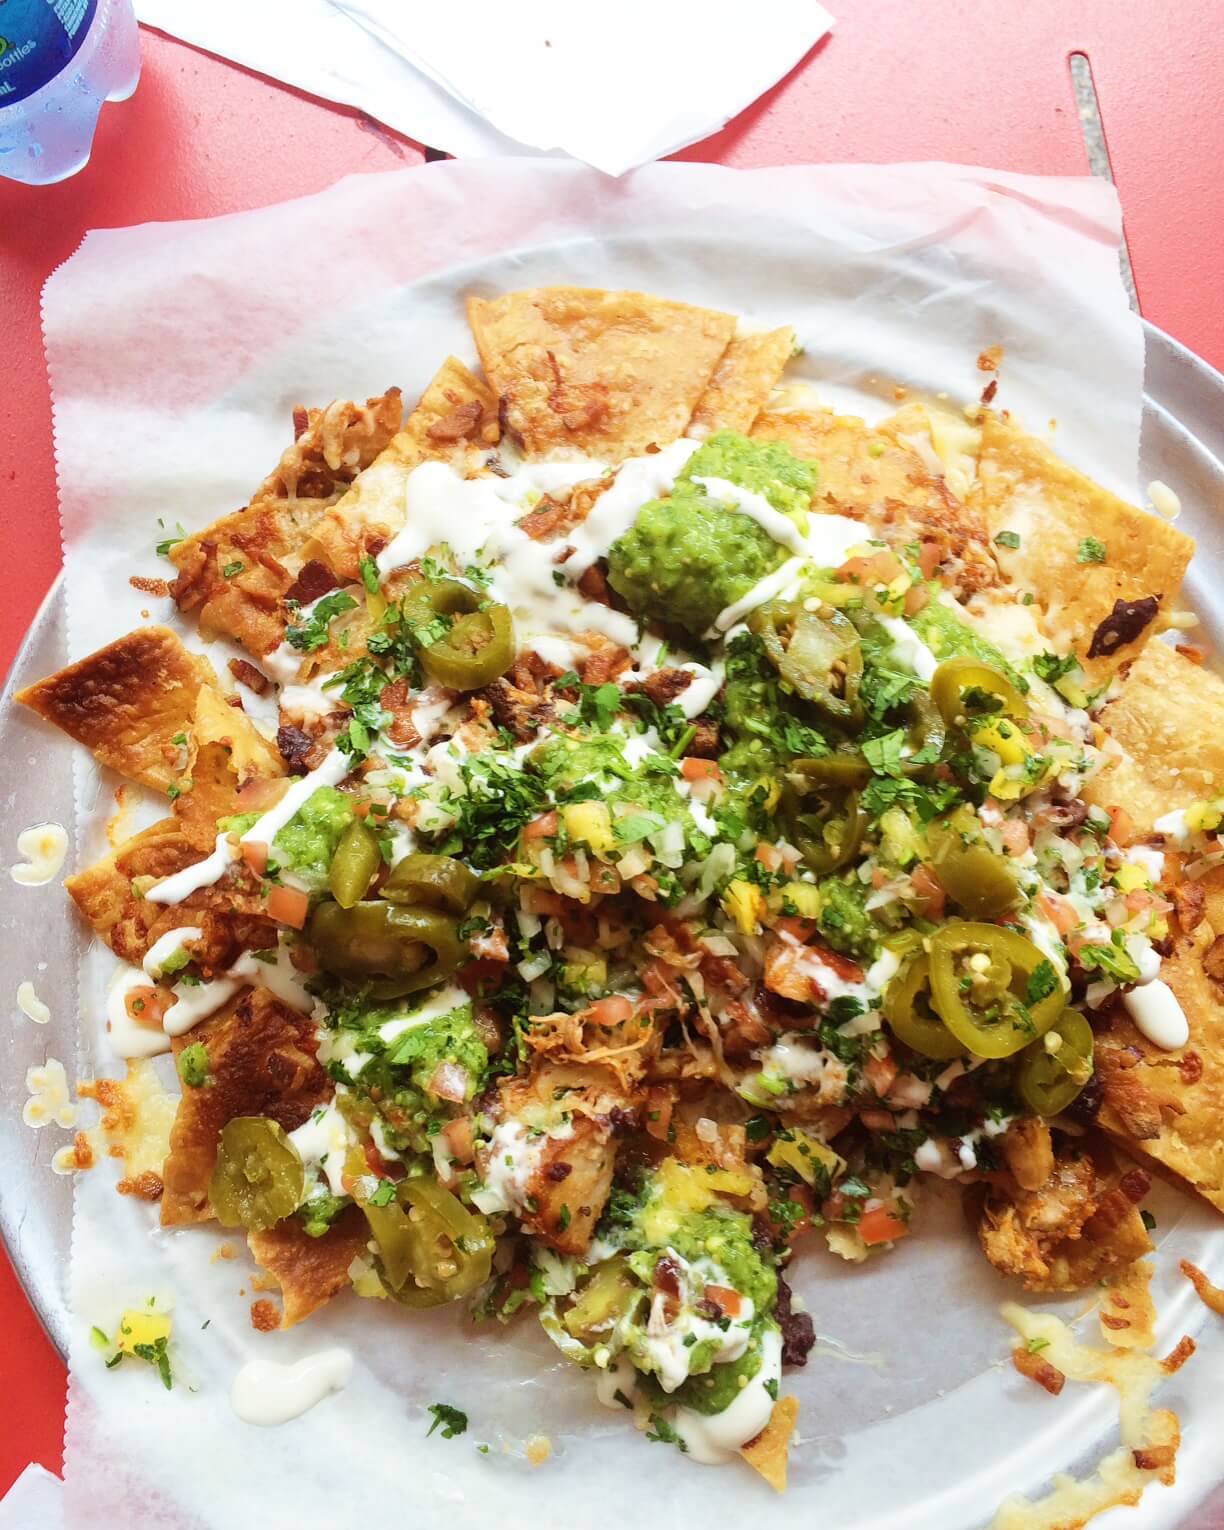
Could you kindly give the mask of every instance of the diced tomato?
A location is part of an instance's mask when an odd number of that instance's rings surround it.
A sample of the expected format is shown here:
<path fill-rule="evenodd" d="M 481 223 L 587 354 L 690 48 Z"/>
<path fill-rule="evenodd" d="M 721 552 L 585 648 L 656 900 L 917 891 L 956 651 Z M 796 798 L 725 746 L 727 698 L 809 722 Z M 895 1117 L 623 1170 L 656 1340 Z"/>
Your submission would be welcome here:
<path fill-rule="evenodd" d="M 903 606 L 903 612 L 906 617 L 912 617 L 918 614 L 930 601 L 930 592 L 923 585 L 913 585 L 906 593 Z"/>
<path fill-rule="evenodd" d="M 584 1022 L 599 1026 L 611 1027 L 625 1022 L 632 1018 L 634 1010 L 633 1001 L 622 995 L 611 995 L 597 1001 L 582 1012 L 581 1017 Z"/>
<path fill-rule="evenodd" d="M 166 1011 L 174 1001 L 174 996 L 166 987 L 149 985 L 129 989 L 125 997 L 125 1005 L 128 1015 L 135 1023 L 160 1028 Z"/>
<path fill-rule="evenodd" d="M 523 841 L 528 842 L 536 839 L 556 836 L 558 829 L 558 814 L 554 811 L 550 811 L 541 815 L 526 825 L 522 832 Z"/>
<path fill-rule="evenodd" d="M 525 912 L 537 915 L 560 917 L 567 911 L 567 902 L 561 895 L 548 889 L 531 885 L 523 885 L 520 891 L 520 903 Z"/>
<path fill-rule="evenodd" d="M 441 1131 L 455 1161 L 463 1164 L 472 1163 L 474 1156 L 474 1148 L 470 1118 L 463 1116 L 450 1121 Z"/>
<path fill-rule="evenodd" d="M 923 864 L 918 864 L 910 875 L 915 893 L 926 902 L 925 912 L 927 917 L 936 921 L 943 916 L 946 900 L 945 892 L 932 871 Z"/>
<path fill-rule="evenodd" d="M 806 1184 L 794 1184 L 788 1187 L 785 1198 L 801 1208 L 801 1213 L 789 1227 L 782 1223 L 773 1219 L 767 1211 L 760 1214 L 767 1223 L 775 1239 L 781 1237 L 785 1232 L 787 1244 L 793 1244 L 799 1236 L 810 1228 L 814 1205 L 814 1198 L 811 1190 Z"/>
<path fill-rule="evenodd" d="M 378 1149 L 373 1143 L 369 1142 L 364 1145 L 364 1154 L 367 1163 L 372 1173 L 381 1177 L 388 1177 L 388 1166 Z"/>
<path fill-rule="evenodd" d="M 1037 902 L 1042 912 L 1055 927 L 1059 934 L 1065 936 L 1075 929 L 1079 922 L 1079 917 L 1073 905 L 1067 900 L 1056 894 L 1044 892 L 1039 895 Z"/>
<path fill-rule="evenodd" d="M 353 804 L 353 810 L 356 817 L 365 819 L 369 816 L 372 804 L 368 801 L 362 801 Z"/>
<path fill-rule="evenodd" d="M 742 1298 L 740 1293 L 730 1288 L 712 1284 L 706 1286 L 704 1290 L 705 1298 L 719 1307 L 724 1315 L 733 1319 L 737 1318 L 742 1310 Z"/>
<path fill-rule="evenodd" d="M 869 1057 L 863 1069 L 866 1080 L 875 1093 L 882 1098 L 887 1095 L 897 1077 L 899 1070 L 899 1065 L 891 1053 L 882 1058 L 874 1056 Z"/>
<path fill-rule="evenodd" d="M 857 1225 L 859 1234 L 865 1244 L 871 1246 L 896 1240 L 907 1235 L 909 1231 L 908 1224 L 886 1207 L 880 1206 L 864 1212 Z"/>
<path fill-rule="evenodd" d="M 309 909 L 309 899 L 306 893 L 296 889 L 284 886 L 276 886 L 270 891 L 267 902 L 267 915 L 273 920 L 299 930 L 304 927 Z"/>
<path fill-rule="evenodd" d="M 755 852 L 755 858 L 766 870 L 771 872 L 776 871 L 781 864 L 782 859 L 781 854 L 777 847 L 762 840 L 757 846 Z"/>
<path fill-rule="evenodd" d="M 859 1111 L 859 1121 L 868 1129 L 874 1131 L 893 1131 L 896 1126 L 896 1121 L 892 1114 L 885 1110 L 868 1109 Z"/>
<path fill-rule="evenodd" d="M 933 541 L 924 541 L 921 546 L 919 558 L 919 569 L 924 579 L 929 579 L 933 576 L 941 561 L 940 551 L 937 543 Z"/>
<path fill-rule="evenodd" d="M 1125 847 L 1130 845 L 1134 836 L 1134 826 L 1130 815 L 1121 806 L 1111 806 L 1108 810 L 1111 823 L 1110 836 L 1118 846 Z"/>
<path fill-rule="evenodd" d="M 266 870 L 269 856 L 269 848 L 267 843 L 263 841 L 243 841 L 241 847 L 243 860 L 247 867 L 257 876 L 262 876 Z"/>
<path fill-rule="evenodd" d="M 902 565 L 893 552 L 881 551 L 869 556 L 851 558 L 836 570 L 836 576 L 840 581 L 862 584 L 889 583 L 903 572 Z"/>
<path fill-rule="evenodd" d="M 698 757 L 686 757 L 680 763 L 681 774 L 684 779 L 690 782 L 709 780 L 721 781 L 722 773 L 717 761 Z"/>
<path fill-rule="evenodd" d="M 873 888 L 878 890 L 884 886 L 888 879 L 887 873 L 880 866 L 873 866 L 871 869 L 871 880 Z"/>
<path fill-rule="evenodd" d="M 1030 836 L 1027 824 L 1021 819 L 1006 819 L 999 827 L 999 833 L 1004 848 L 1009 855 L 1017 857 L 1024 855 L 1030 846 Z"/>

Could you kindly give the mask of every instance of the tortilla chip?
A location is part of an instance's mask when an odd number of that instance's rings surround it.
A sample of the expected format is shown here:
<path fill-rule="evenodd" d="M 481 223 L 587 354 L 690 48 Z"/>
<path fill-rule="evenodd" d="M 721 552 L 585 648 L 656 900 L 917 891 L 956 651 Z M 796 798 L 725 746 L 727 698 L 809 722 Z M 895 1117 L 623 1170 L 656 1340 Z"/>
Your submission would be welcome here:
<path fill-rule="evenodd" d="M 181 611 L 197 611 L 203 637 L 229 636 L 258 658 L 282 643 L 285 623 L 282 600 L 291 593 L 310 556 L 304 550 L 313 527 L 360 473 L 378 457 L 401 424 L 401 391 L 393 389 L 360 405 L 335 401 L 324 410 L 294 411 L 300 428 L 297 439 L 245 507 L 175 544 L 169 555 L 179 572 L 170 591 Z"/>
<path fill-rule="evenodd" d="M 348 1207 L 325 1234 L 316 1238 L 307 1234 L 295 1216 L 266 1231 L 248 1233 L 248 1244 L 255 1260 L 277 1281 L 281 1289 L 283 1308 L 280 1326 L 284 1330 L 304 1320 L 350 1284 L 349 1270 L 354 1259 L 365 1254 L 370 1235 L 364 1216 L 357 1206 Z"/>
<path fill-rule="evenodd" d="M 235 784 L 240 787 L 253 778 L 270 778 L 285 775 L 285 762 L 278 749 L 261 735 L 241 708 L 230 706 L 215 686 L 203 685 L 197 695 L 192 727 L 198 750 L 190 779 L 195 783 L 197 770 L 201 769 L 200 753 L 208 746 L 215 746 L 223 752 L 224 771 L 234 773 L 229 785 L 231 795 Z"/>
<path fill-rule="evenodd" d="M 982 515 L 992 539 L 1005 529 L 1021 539 L 1018 548 L 996 547 L 999 564 L 1008 581 L 1034 593 L 1046 632 L 1060 649 L 1077 649 L 1091 688 L 1098 687 L 1139 655 L 1156 626 L 1152 621 L 1132 640 L 1089 659 L 1090 640 L 1118 601 L 1128 602 L 1156 596 L 1166 608 L 1176 596 L 1194 549 L 1193 540 L 1160 518 L 1129 505 L 1055 457 L 1048 447 L 988 411 L 984 416 L 978 479 L 970 500 Z M 1080 551 L 1089 537 L 1104 545 L 1105 562 L 1080 562 Z"/>
<path fill-rule="evenodd" d="M 1150 1260 L 1139 1260 L 1110 1279 L 1102 1292 L 1099 1319 L 1102 1335 L 1115 1348 L 1132 1348 L 1149 1349 L 1155 1341 L 1155 1324 L 1156 1314 L 1150 1288 L 1154 1267 Z"/>
<path fill-rule="evenodd" d="M 686 433 L 700 439 L 723 428 L 746 434 L 770 396 L 794 350 L 795 338 L 793 329 L 785 326 L 772 331 L 738 335 L 728 345 L 694 411 Z"/>
<path fill-rule="evenodd" d="M 871 535 L 902 545 L 914 542 L 916 529 L 921 540 L 937 543 L 941 562 L 953 562 L 961 588 L 974 590 L 997 582 L 997 571 L 989 550 L 985 525 L 978 514 L 951 493 L 942 476 L 932 471 L 919 455 L 884 423 L 874 430 L 854 416 L 838 416 L 828 409 L 765 411 L 754 422 L 750 435 L 755 439 L 780 441 L 799 457 L 820 463 L 820 478 L 813 507 L 867 522 Z"/>
<path fill-rule="evenodd" d="M 1218 1209 L 1224 1212 L 1224 996 L 1203 968 L 1203 956 L 1218 936 L 1206 919 L 1190 934 L 1176 934 L 1174 953 L 1162 963 L 1161 977 L 1173 990 L 1189 1022 L 1189 1043 L 1179 1051 L 1165 1051 L 1149 1043 L 1118 1007 L 1097 1037 L 1097 1072 L 1111 1050 L 1129 1064 L 1136 1054 L 1140 1059 L 1122 1073 L 1128 1093 L 1110 1101 L 1110 1087 L 1098 1117 L 1099 1124 L 1134 1157 L 1180 1178 Z M 1155 1108 L 1146 1112 L 1141 1108 L 1146 1098 Z M 1128 1108 L 1128 1096 L 1136 1102 Z"/>
<path fill-rule="evenodd" d="M 455 357 L 444 362 L 402 428 L 344 495 L 319 519 L 306 546 L 306 557 L 320 561 L 341 580 L 356 581 L 360 576 L 360 560 L 369 548 L 379 549 L 401 529 L 406 518 L 405 481 L 411 470 L 426 460 L 449 460 L 460 470 L 475 467 L 488 447 L 497 444 L 500 434 L 496 397 L 489 388 Z"/>
<path fill-rule="evenodd" d="M 796 1428 L 800 1402 L 793 1396 L 778 1398 L 774 1404 L 769 1421 L 764 1430 L 741 1448 L 740 1453 L 744 1460 L 757 1471 L 776 1492 L 783 1493 L 787 1485 L 788 1454 L 791 1439 Z"/>
<path fill-rule="evenodd" d="M 129 779 L 165 792 L 176 783 L 187 761 L 184 749 L 172 740 L 190 729 L 200 686 L 217 680 L 209 661 L 188 651 L 173 631 L 156 625 L 131 632 L 115 642 L 18 693 L 17 699 L 90 749 L 98 761 Z"/>
<path fill-rule="evenodd" d="M 161 1205 L 161 1224 L 169 1226 L 209 1220 L 208 1186 L 216 1159 L 218 1137 L 223 1126 L 236 1116 L 268 1116 L 290 1132 L 332 1093 L 332 1086 L 316 1057 L 317 1041 L 313 1020 L 281 1002 L 267 988 L 248 988 L 214 1015 L 172 1043 L 176 1057 L 187 1045 L 204 1044 L 208 1054 L 210 1081 L 205 1087 L 184 1089 L 170 1136 L 170 1152 L 163 1169 L 165 1189 Z"/>
<path fill-rule="evenodd" d="M 1210 670 L 1193 664 L 1165 642 L 1150 642 L 1120 684 L 1119 695 L 1107 705 L 1099 719 L 1126 755 L 1108 766 L 1086 784 L 1083 795 L 1089 803 L 1126 808 L 1140 837 L 1150 833 L 1156 818 L 1200 799 L 1216 797 L 1224 780 L 1224 679 Z"/>
<path fill-rule="evenodd" d="M 491 300 L 468 299 L 468 316 L 487 379 L 500 399 L 501 417 L 530 459 L 566 447 L 615 463 L 680 438 L 734 334 L 735 317 L 635 292 L 552 287 L 507 294 Z"/>

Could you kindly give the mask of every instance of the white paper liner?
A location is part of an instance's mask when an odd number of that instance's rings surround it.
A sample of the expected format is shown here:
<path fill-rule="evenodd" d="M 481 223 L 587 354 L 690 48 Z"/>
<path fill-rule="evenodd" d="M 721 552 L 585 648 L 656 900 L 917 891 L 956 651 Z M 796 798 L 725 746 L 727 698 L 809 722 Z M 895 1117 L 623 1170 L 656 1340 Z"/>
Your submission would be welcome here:
<path fill-rule="evenodd" d="M 312 198 L 230 218 L 93 233 L 45 289 L 44 316 L 54 404 L 73 658 L 168 607 L 127 587 L 130 573 L 162 573 L 151 547 L 178 520 L 191 530 L 242 504 L 288 441 L 290 408 L 402 386 L 411 401 L 449 350 L 472 359 L 462 297 L 546 281 L 636 287 L 795 326 L 806 352 L 794 368 L 832 401 L 883 414 L 898 383 L 969 401 L 981 391 L 980 350 L 1005 346 L 998 401 L 1038 431 L 1056 416 L 1058 450 L 1112 488 L 1133 497 L 1142 372 L 1141 330 L 1127 307 L 1115 260 L 1120 221 L 1113 190 L 1095 181 L 1026 178 L 953 166 L 805 167 L 749 172 L 676 164 L 647 166 L 618 184 L 564 162 L 440 164 L 391 176 L 352 178 Z M 420 1526 L 508 1524 L 609 1526 L 662 1510 L 717 1528 L 763 1512 L 818 1513 L 825 1524 L 894 1525 L 901 1482 L 914 1524 L 945 1530 L 980 1522 L 1009 1488 L 1034 1487 L 1108 1428 L 1108 1407 L 1087 1392 L 1068 1399 L 1056 1418 L 992 1366 L 1006 1353 L 998 1281 L 965 1238 L 955 1198 L 933 1194 L 908 1245 L 858 1270 L 813 1247 L 793 1273 L 822 1331 L 854 1353 L 882 1352 L 880 1367 L 819 1354 L 785 1382 L 804 1405 L 785 1508 L 746 1469 L 704 1470 L 635 1435 L 624 1416 L 599 1409 L 584 1377 L 559 1359 L 531 1319 L 507 1330 L 474 1330 L 456 1313 L 408 1315 L 346 1297 L 290 1334 L 253 1334 L 249 1263 L 208 1259 L 222 1239 L 205 1229 L 161 1233 L 148 1206 L 115 1195 L 107 1164 L 78 1181 L 71 1284 L 74 1316 L 66 1469 L 69 1526 L 341 1526 L 401 1515 Z M 227 1405 L 229 1382 L 245 1355 L 292 1359 L 340 1341 L 359 1359 L 350 1388 L 279 1431 L 241 1425 Z M 143 1365 L 105 1372 L 87 1336 L 153 1295 L 174 1300 L 178 1385 L 168 1395 Z M 101 1038 L 101 999 L 111 959 L 94 944 L 80 979 L 88 1071 L 120 1072 Z M 82 856 L 102 851 L 110 788 L 82 761 L 77 802 Z M 471 1429 L 458 1440 L 426 1439 L 427 1405 L 438 1400 L 466 1409 Z M 533 1471 L 522 1444 L 533 1433 L 551 1437 L 553 1460 Z"/>

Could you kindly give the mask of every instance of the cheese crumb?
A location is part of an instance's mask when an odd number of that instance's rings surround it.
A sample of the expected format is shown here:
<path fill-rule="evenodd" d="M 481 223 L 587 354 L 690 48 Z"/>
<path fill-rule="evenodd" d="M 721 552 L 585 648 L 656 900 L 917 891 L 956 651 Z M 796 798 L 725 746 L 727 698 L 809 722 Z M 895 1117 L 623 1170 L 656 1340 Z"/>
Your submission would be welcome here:
<path fill-rule="evenodd" d="M 50 1019 L 50 1009 L 38 996 L 32 982 L 26 980 L 18 985 L 16 997 L 17 1004 L 22 1013 L 37 1024 L 47 1024 Z"/>

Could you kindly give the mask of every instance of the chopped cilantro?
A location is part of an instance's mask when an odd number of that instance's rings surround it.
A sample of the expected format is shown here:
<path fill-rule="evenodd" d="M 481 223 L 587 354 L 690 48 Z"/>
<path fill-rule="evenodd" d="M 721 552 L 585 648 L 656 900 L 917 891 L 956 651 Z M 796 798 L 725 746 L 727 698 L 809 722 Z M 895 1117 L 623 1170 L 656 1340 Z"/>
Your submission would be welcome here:
<path fill-rule="evenodd" d="M 1107 557 L 1107 550 L 1106 545 L 1096 538 L 1091 536 L 1082 539 L 1079 544 L 1077 554 L 1077 562 L 1081 564 L 1105 564 Z"/>
<path fill-rule="evenodd" d="M 1042 1350 L 1049 1347 L 1049 1341 L 1045 1339 L 1035 1337 L 1028 1340 L 1025 1347 L 1028 1353 L 1033 1354 L 1037 1354 Z"/>
<path fill-rule="evenodd" d="M 1079 662 L 1074 654 L 1061 657 L 1049 652 L 1044 652 L 1032 658 L 1032 667 L 1035 674 L 1048 684 L 1053 685 L 1059 680 L 1079 667 Z"/>
<path fill-rule="evenodd" d="M 1154 1215 L 1146 1209 L 1142 1209 L 1140 1213 L 1143 1224 L 1146 1230 L 1151 1231 L 1155 1230 L 1157 1224 Z"/>
<path fill-rule="evenodd" d="M 244 570 L 245 565 L 240 561 L 234 561 L 225 565 L 222 570 L 222 577 L 228 580 L 233 578 Z"/>
<path fill-rule="evenodd" d="M 638 843 L 652 833 L 663 827 L 663 821 L 657 814 L 643 813 L 641 814 L 629 814 L 616 821 L 614 828 L 616 839 L 623 844 Z"/>
<path fill-rule="evenodd" d="M 310 652 L 327 645 L 329 624 L 338 616 L 356 608 L 358 602 L 345 592 L 339 591 L 325 596 L 317 603 L 308 619 L 300 625 L 287 627 L 285 637 L 291 647 L 302 652 Z"/>
<path fill-rule="evenodd" d="M 1126 949 L 1122 932 L 1115 929 L 1108 944 L 1089 943 L 1082 946 L 1075 957 L 1079 964 L 1086 971 L 1101 973 L 1119 984 L 1132 984 L 1138 981 L 1139 969 L 1134 959 Z"/>
<path fill-rule="evenodd" d="M 168 1353 L 168 1339 L 164 1336 L 151 1343 L 134 1344 L 131 1353 L 154 1367 L 157 1371 L 165 1389 L 170 1391 L 174 1385 Z"/>
<path fill-rule="evenodd" d="M 172 548 L 185 539 L 186 535 L 185 529 L 181 523 L 176 523 L 176 535 L 160 540 L 155 546 L 155 551 L 158 556 L 167 556 Z"/>
<path fill-rule="evenodd" d="M 379 572 L 375 561 L 372 557 L 363 556 L 360 560 L 359 566 L 361 578 L 365 589 L 371 594 L 378 594 L 380 587 Z"/>
<path fill-rule="evenodd" d="M 446 1403 L 436 1403 L 429 1406 L 428 1411 L 434 1415 L 434 1420 L 427 1432 L 427 1437 L 431 1436 L 437 1429 L 441 1428 L 442 1437 L 446 1439 L 453 1438 L 464 1433 L 468 1426 L 468 1417 L 464 1412 Z"/>
<path fill-rule="evenodd" d="M 1057 973 L 1049 959 L 1043 958 L 1029 976 L 1026 987 L 1025 998 L 1026 1005 L 1033 1006 L 1053 993 L 1059 985 Z"/>
<path fill-rule="evenodd" d="M 368 1199 L 368 1204 L 379 1208 L 388 1206 L 396 1197 L 396 1185 L 390 1180 L 383 1180 Z"/>
<path fill-rule="evenodd" d="M 662 1414 L 652 1412 L 650 1419 L 650 1427 L 646 1432 L 646 1439 L 655 1442 L 667 1443 L 677 1445 L 681 1451 L 687 1453 L 688 1448 L 686 1443 L 673 1426 Z"/>
<path fill-rule="evenodd" d="M 906 738 L 905 730 L 895 729 L 877 738 L 864 740 L 862 745 L 863 755 L 876 775 L 899 778 L 901 774 L 902 756 L 901 750 Z"/>
<path fill-rule="evenodd" d="M 1021 538 L 1017 532 L 1005 530 L 998 533 L 994 539 L 996 545 L 1014 550 L 1019 548 L 1021 544 Z"/>

